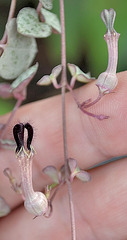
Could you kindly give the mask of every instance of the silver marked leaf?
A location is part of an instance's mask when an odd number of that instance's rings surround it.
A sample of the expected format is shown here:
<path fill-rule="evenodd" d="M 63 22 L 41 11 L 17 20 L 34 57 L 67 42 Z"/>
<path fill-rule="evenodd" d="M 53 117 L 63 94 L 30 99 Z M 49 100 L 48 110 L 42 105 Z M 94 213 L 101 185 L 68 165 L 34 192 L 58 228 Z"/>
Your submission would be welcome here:
<path fill-rule="evenodd" d="M 3 217 L 9 214 L 11 210 L 9 206 L 4 199 L 5 198 L 0 197 L 0 217 Z"/>
<path fill-rule="evenodd" d="M 19 33 L 24 35 L 27 36 L 37 38 L 44 38 L 50 36 L 52 32 L 51 29 L 51 27 L 45 23 L 40 22 L 38 16 L 37 12 L 36 10 L 32 8 L 27 7 L 20 10 L 18 15 L 17 18 L 17 29 Z"/>
<path fill-rule="evenodd" d="M 16 19 L 13 18 L 8 22 L 6 26 L 8 37 L 7 45 L 1 57 L 0 58 L 0 76 L 4 78 L 5 79 L 12 79 L 16 78 L 29 67 L 34 59 L 37 52 L 37 47 L 35 39 L 23 36 L 17 32 Z"/>
<path fill-rule="evenodd" d="M 39 0 L 42 4 L 44 8 L 45 8 L 49 10 L 51 10 L 53 6 L 52 0 Z"/>
<path fill-rule="evenodd" d="M 38 63 L 36 63 L 36 64 L 28 69 L 23 73 L 14 81 L 13 82 L 11 85 L 12 92 L 13 91 L 15 90 L 13 89 L 16 89 L 20 91 L 24 89 L 29 83 L 32 79 L 36 73 L 38 68 Z"/>
<path fill-rule="evenodd" d="M 61 29 L 60 22 L 56 14 L 53 13 L 43 8 L 41 8 L 41 13 L 43 16 L 45 20 L 45 23 L 52 27 L 55 31 L 56 30 L 57 33 L 61 33 Z"/>
<path fill-rule="evenodd" d="M 48 166 L 44 168 L 43 171 L 43 172 L 51 178 L 54 182 L 55 183 L 59 184 L 59 178 L 57 169 L 53 166 Z"/>

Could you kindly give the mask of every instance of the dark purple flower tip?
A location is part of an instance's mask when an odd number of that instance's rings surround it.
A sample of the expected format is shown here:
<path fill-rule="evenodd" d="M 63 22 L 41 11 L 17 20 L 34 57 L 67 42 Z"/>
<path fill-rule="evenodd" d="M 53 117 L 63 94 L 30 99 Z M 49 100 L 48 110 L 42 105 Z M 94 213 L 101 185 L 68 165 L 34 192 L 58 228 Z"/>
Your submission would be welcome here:
<path fill-rule="evenodd" d="M 27 130 L 28 132 L 27 145 L 28 150 L 32 149 L 31 148 L 30 146 L 33 138 L 33 127 L 28 123 L 27 122 L 24 126 Z"/>
<path fill-rule="evenodd" d="M 24 146 L 24 126 L 21 122 L 20 124 L 16 124 L 13 129 L 13 134 L 15 141 L 17 145 L 16 152 L 19 152 L 22 146 Z"/>
<path fill-rule="evenodd" d="M 27 142 L 27 149 L 29 150 L 32 148 L 30 147 L 33 137 L 33 127 L 28 123 L 25 124 L 21 123 L 20 124 L 16 124 L 13 129 L 13 133 L 15 141 L 17 145 L 16 152 L 19 152 L 22 146 L 23 148 L 24 144 L 24 129 L 26 128 L 28 133 Z"/>

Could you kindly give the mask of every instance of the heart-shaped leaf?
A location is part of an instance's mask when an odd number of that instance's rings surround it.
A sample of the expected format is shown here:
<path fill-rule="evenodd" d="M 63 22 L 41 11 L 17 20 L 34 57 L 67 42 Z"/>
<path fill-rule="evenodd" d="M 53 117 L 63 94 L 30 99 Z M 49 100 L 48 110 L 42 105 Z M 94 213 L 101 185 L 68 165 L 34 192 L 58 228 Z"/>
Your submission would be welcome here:
<path fill-rule="evenodd" d="M 38 38 L 44 38 L 50 36 L 52 32 L 51 29 L 51 27 L 45 23 L 40 22 L 38 16 L 37 12 L 36 10 L 32 8 L 27 7 L 20 10 L 18 15 L 17 18 L 17 29 L 19 33 L 24 35 L 26 36 Z"/>
<path fill-rule="evenodd" d="M 45 20 L 45 23 L 52 27 L 54 29 L 59 33 L 61 33 L 61 28 L 59 20 L 56 14 L 53 13 L 48 11 L 49 10 L 47 10 L 43 8 L 41 8 L 41 13 L 43 16 Z"/>
<path fill-rule="evenodd" d="M 51 10 L 53 6 L 52 1 L 53 0 L 39 0 L 42 4 L 44 8 L 49 9 L 47 10 Z"/>
<path fill-rule="evenodd" d="M 11 85 L 12 92 L 14 89 L 20 88 L 24 89 L 26 86 L 27 84 L 28 86 L 30 79 L 31 81 L 31 77 L 33 78 L 37 71 L 38 67 L 38 63 L 36 63 L 36 64 L 28 69 L 23 73 L 14 81 L 13 82 Z M 22 84 L 22 88 L 21 86 Z"/>
<path fill-rule="evenodd" d="M 16 19 L 12 19 L 7 23 L 6 30 L 7 28 L 8 40 L 7 45 L 1 57 L 0 58 L 0 76 L 4 78 L 5 79 L 12 79 L 16 78 L 30 66 L 37 52 L 37 47 L 35 39 L 23 36 L 17 32 Z"/>

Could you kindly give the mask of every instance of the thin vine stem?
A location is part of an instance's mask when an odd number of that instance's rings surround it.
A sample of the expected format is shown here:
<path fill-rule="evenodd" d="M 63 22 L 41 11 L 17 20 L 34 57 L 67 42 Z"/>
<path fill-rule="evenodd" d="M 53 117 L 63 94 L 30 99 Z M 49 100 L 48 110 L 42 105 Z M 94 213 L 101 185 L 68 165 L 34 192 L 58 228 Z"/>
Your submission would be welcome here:
<path fill-rule="evenodd" d="M 61 83 L 62 89 L 61 87 L 62 103 L 62 112 L 63 130 L 63 136 L 64 154 L 65 172 L 65 177 L 68 190 L 69 201 L 70 211 L 71 226 L 72 240 L 76 240 L 76 231 L 75 222 L 74 209 L 72 197 L 72 191 L 71 184 L 69 180 L 68 161 L 68 153 L 67 140 L 67 136 L 66 117 L 66 113 L 65 98 L 65 94 L 67 82 L 66 69 L 66 51 L 65 32 L 65 27 L 64 8 L 64 0 L 59 0 L 60 4 L 60 10 L 61 28 L 61 60 L 62 68 Z"/>

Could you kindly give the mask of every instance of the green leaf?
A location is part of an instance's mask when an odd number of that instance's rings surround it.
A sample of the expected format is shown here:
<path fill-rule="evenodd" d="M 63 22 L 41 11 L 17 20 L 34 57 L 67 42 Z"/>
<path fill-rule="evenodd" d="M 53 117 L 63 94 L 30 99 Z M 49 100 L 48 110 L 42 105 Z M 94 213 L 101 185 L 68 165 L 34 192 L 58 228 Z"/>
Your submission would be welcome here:
<path fill-rule="evenodd" d="M 43 7 L 49 10 L 51 10 L 53 6 L 52 1 L 53 0 L 40 0 L 41 4 L 42 2 Z"/>
<path fill-rule="evenodd" d="M 0 58 L 0 76 L 4 78 L 5 79 L 12 79 L 16 78 L 30 66 L 37 52 L 37 47 L 36 42 L 34 38 L 30 38 L 22 36 L 22 35 L 17 32 L 16 19 L 11 19 L 8 23 L 6 27 L 8 36 L 8 40 L 7 45 L 1 57 Z"/>
<path fill-rule="evenodd" d="M 45 20 L 45 23 L 52 27 L 54 29 L 59 33 L 61 33 L 61 28 L 59 20 L 56 14 L 53 13 L 48 11 L 49 10 L 47 10 L 43 8 L 41 8 L 41 13 L 43 16 Z"/>
<path fill-rule="evenodd" d="M 32 76 L 32 79 L 35 74 L 36 74 L 38 67 L 38 63 L 36 63 L 36 64 L 28 69 L 23 73 L 14 81 L 13 82 L 11 85 L 11 89 L 13 90 L 21 86 L 22 84 L 23 88 L 23 90 L 26 86 L 24 86 L 23 83 L 25 82 L 25 85 L 27 84 L 28 86 L 28 84 L 31 79 Z M 27 82 L 26 82 L 24 81 L 28 80 Z"/>
<path fill-rule="evenodd" d="M 35 9 L 27 7 L 20 10 L 18 15 L 17 18 L 17 29 L 19 33 L 24 35 L 26 36 L 38 38 L 44 38 L 50 36 L 52 32 L 51 29 L 52 28 L 48 25 L 39 21 L 38 15 Z"/>

